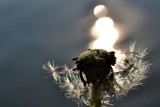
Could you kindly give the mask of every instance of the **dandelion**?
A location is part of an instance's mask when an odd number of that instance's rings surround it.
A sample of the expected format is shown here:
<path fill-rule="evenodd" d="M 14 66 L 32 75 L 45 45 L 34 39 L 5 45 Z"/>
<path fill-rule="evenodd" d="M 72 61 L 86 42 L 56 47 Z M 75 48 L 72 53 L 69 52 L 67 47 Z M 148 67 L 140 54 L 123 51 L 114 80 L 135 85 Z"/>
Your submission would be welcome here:
<path fill-rule="evenodd" d="M 43 67 L 46 70 L 52 72 L 53 77 L 56 82 L 62 90 L 65 90 L 65 94 L 66 98 L 70 98 L 79 103 L 83 102 L 85 104 L 90 106 L 91 107 L 105 107 L 110 104 L 110 99 L 113 97 L 118 97 L 127 94 L 129 90 L 134 89 L 137 85 L 142 85 L 142 80 L 146 79 L 146 75 L 150 66 L 149 62 L 145 60 L 145 58 L 147 54 L 147 49 L 135 49 L 135 43 L 130 46 L 130 48 L 129 52 L 124 52 L 121 58 L 116 59 L 115 53 L 114 51 L 108 52 L 106 50 L 100 49 L 90 49 L 84 52 L 78 57 L 72 59 L 75 61 L 75 65 L 71 68 L 68 68 L 66 65 L 57 67 L 54 66 L 54 62 L 52 65 L 49 61 L 46 66 L 45 64 Z"/>

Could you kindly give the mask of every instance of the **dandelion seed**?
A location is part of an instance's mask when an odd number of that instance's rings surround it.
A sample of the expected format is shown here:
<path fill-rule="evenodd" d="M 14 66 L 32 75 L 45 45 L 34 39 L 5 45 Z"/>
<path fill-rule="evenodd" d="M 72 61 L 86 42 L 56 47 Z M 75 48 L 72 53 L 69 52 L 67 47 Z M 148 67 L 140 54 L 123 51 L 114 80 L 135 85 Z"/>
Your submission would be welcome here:
<path fill-rule="evenodd" d="M 100 107 L 105 106 L 110 104 L 110 98 L 114 97 L 114 96 L 118 97 L 127 94 L 129 90 L 134 88 L 137 86 L 142 84 L 142 80 L 144 80 L 148 71 L 150 66 L 149 62 L 145 60 L 145 58 L 147 54 L 147 50 L 145 49 L 135 49 L 135 43 L 130 46 L 130 49 L 128 53 L 122 53 L 124 54 L 120 56 L 122 57 L 116 61 L 115 52 L 107 52 L 106 50 L 98 49 L 88 50 L 84 52 L 78 57 L 73 59 L 75 62 L 75 66 L 72 68 L 68 68 L 66 65 L 57 67 L 54 66 L 54 62 L 51 66 L 51 63 L 49 62 L 45 65 L 43 67 L 46 71 L 50 71 L 51 72 L 54 79 L 59 86 L 62 90 L 65 90 L 65 94 L 66 98 L 70 98 L 77 102 L 79 102 L 78 104 L 82 102 L 87 105 L 91 107 Z"/>

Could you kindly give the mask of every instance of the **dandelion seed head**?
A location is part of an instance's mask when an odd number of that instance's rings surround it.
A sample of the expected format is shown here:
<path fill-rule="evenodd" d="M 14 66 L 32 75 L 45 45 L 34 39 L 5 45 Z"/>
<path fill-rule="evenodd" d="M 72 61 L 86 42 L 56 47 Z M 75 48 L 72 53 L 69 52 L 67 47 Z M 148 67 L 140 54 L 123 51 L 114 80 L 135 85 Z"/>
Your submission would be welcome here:
<path fill-rule="evenodd" d="M 136 88 L 136 86 L 142 85 L 142 81 L 148 76 L 146 76 L 148 72 L 150 65 L 150 63 L 145 59 L 147 54 L 147 49 L 143 48 L 140 48 L 136 49 L 135 47 L 135 43 L 130 46 L 130 48 L 129 52 L 124 52 L 120 55 L 117 57 L 117 53 L 113 54 L 112 52 L 110 53 L 104 50 L 89 50 L 81 54 L 78 58 L 74 58 L 75 62 L 77 66 L 73 66 L 72 68 L 68 68 L 66 65 L 57 67 L 52 64 L 49 62 L 45 65 L 42 67 L 46 70 L 51 72 L 54 79 L 58 85 L 59 85 L 60 89 L 65 91 L 65 97 L 73 100 L 76 102 L 82 102 L 87 105 L 93 105 L 97 104 L 94 102 L 99 102 L 100 100 L 100 105 L 103 106 L 110 104 L 110 99 L 115 96 L 118 97 L 123 95 L 127 95 L 128 91 L 132 89 Z M 108 70 L 108 64 L 110 58 L 110 54 L 112 57 L 112 61 L 115 57 L 116 58 L 116 62 L 112 62 L 112 67 L 110 63 L 109 71 L 111 71 L 106 74 L 104 72 Z M 88 84 L 84 85 L 84 80 Z M 100 80 L 99 76 L 104 79 Z M 80 71 L 81 70 L 83 71 L 82 75 Z M 83 78 L 83 80 L 81 76 L 85 77 Z M 80 65 L 77 64 L 80 63 Z"/>
<path fill-rule="evenodd" d="M 126 61 L 128 62 L 124 61 L 124 63 L 118 64 L 117 70 L 118 69 L 122 69 L 122 71 L 116 74 L 115 77 L 116 83 L 115 88 L 117 96 L 118 95 L 126 95 L 130 89 L 132 89 L 136 87 L 137 86 L 142 84 L 142 79 L 143 81 L 146 77 L 146 75 L 150 66 L 150 63 L 147 61 L 145 61 L 145 57 L 147 54 L 147 50 L 145 49 L 137 49 L 136 51 L 135 47 L 135 43 L 134 43 L 130 46 L 130 50 L 129 54 L 126 54 L 125 56 L 125 60 L 128 60 Z"/>

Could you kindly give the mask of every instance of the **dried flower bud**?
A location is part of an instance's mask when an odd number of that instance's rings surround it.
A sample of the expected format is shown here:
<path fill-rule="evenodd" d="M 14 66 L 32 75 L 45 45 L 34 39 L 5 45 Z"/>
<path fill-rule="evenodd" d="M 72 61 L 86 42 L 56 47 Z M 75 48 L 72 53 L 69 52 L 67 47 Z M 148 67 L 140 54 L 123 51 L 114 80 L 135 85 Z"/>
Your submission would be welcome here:
<path fill-rule="evenodd" d="M 82 53 L 78 58 L 76 58 L 72 59 L 76 61 L 77 68 L 74 69 L 79 70 L 80 74 L 80 77 L 84 85 L 85 87 L 85 85 L 90 83 L 95 84 L 98 82 L 99 83 L 101 82 L 109 76 L 109 74 L 113 73 L 113 69 L 112 69 L 111 65 L 115 65 L 116 61 L 115 52 L 108 52 L 105 50 L 101 49 L 97 49 L 91 50 L 92 49 L 88 50 Z M 83 75 L 83 73 L 86 78 L 86 81 L 83 76 Z"/>

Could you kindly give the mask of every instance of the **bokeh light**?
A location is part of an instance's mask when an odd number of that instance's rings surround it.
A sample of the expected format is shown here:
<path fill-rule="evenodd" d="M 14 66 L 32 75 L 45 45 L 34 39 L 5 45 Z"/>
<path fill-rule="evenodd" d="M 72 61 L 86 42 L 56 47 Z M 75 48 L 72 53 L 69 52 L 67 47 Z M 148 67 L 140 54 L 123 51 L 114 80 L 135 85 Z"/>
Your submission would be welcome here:
<path fill-rule="evenodd" d="M 113 28 L 114 29 L 111 29 L 103 34 L 99 35 L 95 34 L 97 35 L 97 39 L 92 42 L 89 47 L 92 47 L 94 49 L 98 48 L 101 49 L 106 49 L 107 51 L 111 51 L 115 50 L 113 47 L 114 43 L 118 40 L 119 31 L 118 33 L 117 29 Z"/>
<path fill-rule="evenodd" d="M 107 8 L 103 5 L 99 5 L 94 8 L 94 14 L 97 18 L 97 20 L 96 20 L 94 25 L 91 28 L 91 36 L 95 38 L 95 40 L 91 41 L 90 45 L 89 43 L 89 48 L 94 49 L 104 49 L 108 51 L 115 51 L 116 53 L 117 60 L 120 57 L 118 53 L 122 53 L 120 52 L 122 51 L 114 49 L 114 45 L 119 38 L 119 32 L 117 28 L 115 27 L 114 22 L 111 18 L 106 16 L 107 10 Z"/>
<path fill-rule="evenodd" d="M 114 23 L 112 19 L 108 17 L 103 17 L 101 18 L 100 18 L 96 21 L 95 26 L 95 28 L 98 34 L 99 32 L 100 36 L 102 34 L 106 34 L 112 30 L 114 25 Z"/>
<path fill-rule="evenodd" d="M 103 5 L 99 5 L 95 7 L 94 10 L 94 15 L 99 18 L 101 17 L 105 17 L 107 14 L 107 8 Z"/>

